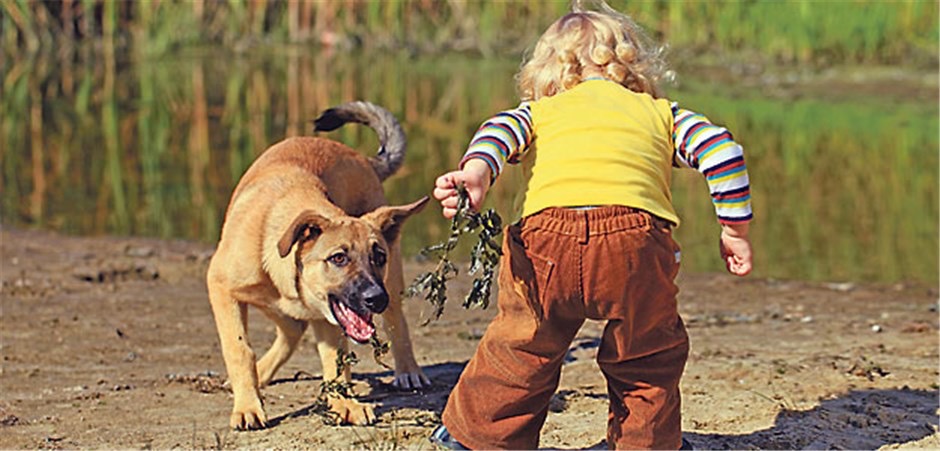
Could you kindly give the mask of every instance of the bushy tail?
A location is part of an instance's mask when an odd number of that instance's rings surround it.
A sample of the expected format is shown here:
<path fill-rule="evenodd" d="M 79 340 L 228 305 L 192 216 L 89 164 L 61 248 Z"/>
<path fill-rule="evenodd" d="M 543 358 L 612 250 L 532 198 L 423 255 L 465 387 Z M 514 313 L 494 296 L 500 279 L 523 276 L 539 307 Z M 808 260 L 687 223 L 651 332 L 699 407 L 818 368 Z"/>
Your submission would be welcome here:
<path fill-rule="evenodd" d="M 374 129 L 378 136 L 380 144 L 377 154 L 369 160 L 380 180 L 384 180 L 396 172 L 403 163 L 406 146 L 406 140 L 404 132 L 396 118 L 387 110 L 374 104 L 362 101 L 355 101 L 336 106 L 326 110 L 314 121 L 314 131 L 332 131 L 349 122 L 364 124 Z"/>

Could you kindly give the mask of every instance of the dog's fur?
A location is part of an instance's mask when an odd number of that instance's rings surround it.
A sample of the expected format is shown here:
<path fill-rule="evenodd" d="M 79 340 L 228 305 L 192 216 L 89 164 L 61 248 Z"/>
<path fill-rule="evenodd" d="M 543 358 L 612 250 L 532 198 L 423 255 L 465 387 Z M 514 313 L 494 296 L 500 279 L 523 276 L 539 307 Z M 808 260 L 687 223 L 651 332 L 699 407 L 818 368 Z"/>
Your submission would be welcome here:
<path fill-rule="evenodd" d="M 325 111 L 315 123 L 316 131 L 330 131 L 348 122 L 367 124 L 378 133 L 382 148 L 371 160 L 339 142 L 317 137 L 289 138 L 267 149 L 246 172 L 235 189 L 227 211 L 218 247 L 211 261 L 207 276 L 208 292 L 235 401 L 229 424 L 236 429 L 265 428 L 267 420 L 259 391 L 291 355 L 308 325 L 313 329 L 322 363 L 324 382 L 336 378 L 338 349 L 345 349 L 345 335 L 366 342 L 372 334 L 371 314 L 384 312 L 383 321 L 395 361 L 395 385 L 404 388 L 418 388 L 430 384 L 413 356 L 408 329 L 401 307 L 403 280 L 398 236 L 404 220 L 424 207 L 427 197 L 409 205 L 389 207 L 380 183 L 400 167 L 405 151 L 404 133 L 390 112 L 366 102 L 351 102 Z M 277 336 L 270 349 L 257 363 L 247 338 L 247 305 L 257 307 L 276 324 Z M 351 399 L 330 398 L 330 407 L 345 423 L 366 424 L 375 419 L 371 406 Z M 351 381 L 348 367 L 341 377 L 346 382 Z"/>

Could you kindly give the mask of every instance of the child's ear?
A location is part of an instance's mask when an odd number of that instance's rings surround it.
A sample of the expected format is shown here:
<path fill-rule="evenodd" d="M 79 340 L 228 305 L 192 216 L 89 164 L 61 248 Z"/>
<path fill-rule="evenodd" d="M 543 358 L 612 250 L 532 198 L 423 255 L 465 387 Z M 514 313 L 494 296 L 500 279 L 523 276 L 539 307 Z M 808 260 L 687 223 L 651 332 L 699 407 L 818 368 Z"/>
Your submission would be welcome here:
<path fill-rule="evenodd" d="M 383 206 L 363 216 L 362 219 L 379 229 L 388 243 L 392 243 L 398 238 L 403 224 L 406 219 L 422 210 L 429 200 L 429 196 L 425 196 L 417 201 L 410 204 L 399 206 Z"/>

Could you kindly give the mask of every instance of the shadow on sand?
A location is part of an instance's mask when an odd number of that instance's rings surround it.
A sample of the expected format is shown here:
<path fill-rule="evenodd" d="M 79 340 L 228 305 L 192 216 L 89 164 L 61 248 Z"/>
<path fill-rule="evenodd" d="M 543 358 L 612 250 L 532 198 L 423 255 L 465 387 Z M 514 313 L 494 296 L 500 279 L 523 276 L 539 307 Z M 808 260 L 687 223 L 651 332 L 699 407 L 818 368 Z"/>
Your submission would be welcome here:
<path fill-rule="evenodd" d="M 746 434 L 714 434 L 684 433 L 685 437 L 698 449 L 876 449 L 886 445 L 906 443 L 919 440 L 936 433 L 938 426 L 938 391 L 903 389 L 888 390 L 874 389 L 870 390 L 854 390 L 835 398 L 821 401 L 819 406 L 805 411 L 785 410 L 779 413 L 773 427 Z"/>
<path fill-rule="evenodd" d="M 940 424 L 938 409 L 940 405 L 940 391 L 905 389 L 873 389 L 869 390 L 854 390 L 831 399 L 822 400 L 817 407 L 805 411 L 787 410 L 780 411 L 773 427 L 744 434 L 732 434 L 685 432 L 684 437 L 697 449 L 876 449 L 886 445 L 909 443 L 936 434 Z M 382 381 L 391 378 L 392 372 L 361 373 L 355 378 L 367 382 L 373 390 L 363 401 L 377 403 L 376 414 L 381 415 L 401 409 L 415 409 L 436 416 L 443 410 L 450 392 L 467 363 L 446 362 L 425 367 L 425 374 L 435 382 L 432 387 L 423 390 L 401 391 Z M 312 408 L 308 406 L 271 420 L 275 424 L 288 418 L 310 415 Z M 606 441 L 602 440 L 585 449 L 607 449 Z"/>
<path fill-rule="evenodd" d="M 392 371 L 353 374 L 354 380 L 365 381 L 370 387 L 370 393 L 359 400 L 375 404 L 375 414 L 380 417 L 388 412 L 409 408 L 427 412 L 433 416 L 439 415 L 443 409 L 450 393 L 466 363 L 447 362 L 423 367 L 425 374 L 434 382 L 431 387 L 419 390 L 401 390 L 383 381 L 393 378 Z M 310 416 L 316 414 L 318 406 L 315 402 L 286 413 L 269 419 L 268 426 L 273 427 L 288 419 Z M 269 385 L 275 385 L 299 381 L 318 382 L 323 378 L 302 372 L 291 377 L 274 379 Z"/>
<path fill-rule="evenodd" d="M 884 446 L 902 444 L 917 441 L 937 433 L 938 423 L 938 391 L 904 389 L 892 390 L 853 390 L 835 398 L 821 401 L 819 406 L 805 411 L 785 410 L 779 413 L 774 425 L 770 428 L 745 434 L 705 434 L 685 431 L 682 436 L 693 445 L 693 449 L 707 450 L 728 449 L 740 450 L 745 449 L 878 449 Z M 585 449 L 607 449 L 607 442 L 603 440 Z"/>

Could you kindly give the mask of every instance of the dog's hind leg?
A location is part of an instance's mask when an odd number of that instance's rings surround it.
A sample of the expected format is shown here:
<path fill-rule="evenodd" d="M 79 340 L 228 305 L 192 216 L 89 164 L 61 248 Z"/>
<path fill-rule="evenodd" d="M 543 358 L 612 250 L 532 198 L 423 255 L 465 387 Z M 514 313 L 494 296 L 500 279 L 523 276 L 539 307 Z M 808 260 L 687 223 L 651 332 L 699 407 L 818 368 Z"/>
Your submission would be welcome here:
<path fill-rule="evenodd" d="M 395 362 L 395 378 L 392 384 L 398 388 L 404 389 L 423 388 L 431 385 L 431 383 L 415 360 L 409 331 L 402 304 L 402 293 L 404 289 L 404 283 L 401 259 L 400 244 L 397 240 L 390 248 L 389 266 L 385 282 L 389 296 L 389 304 L 386 310 L 382 315 L 384 329 L 390 338 L 392 352 Z"/>
<path fill-rule="evenodd" d="M 276 325 L 277 335 L 270 348 L 258 362 L 257 367 L 259 386 L 264 387 L 270 382 L 277 371 L 290 357 L 296 349 L 307 326 L 308 322 L 295 319 L 274 311 L 266 311 L 265 313 Z"/>
<path fill-rule="evenodd" d="M 247 325 L 247 305 L 236 301 L 223 282 L 215 280 L 210 276 L 208 282 L 209 297 L 219 335 L 226 368 L 234 397 L 234 405 L 230 420 L 230 427 L 240 430 L 265 428 L 267 420 L 260 396 L 256 367 L 255 355 L 248 342 Z"/>

